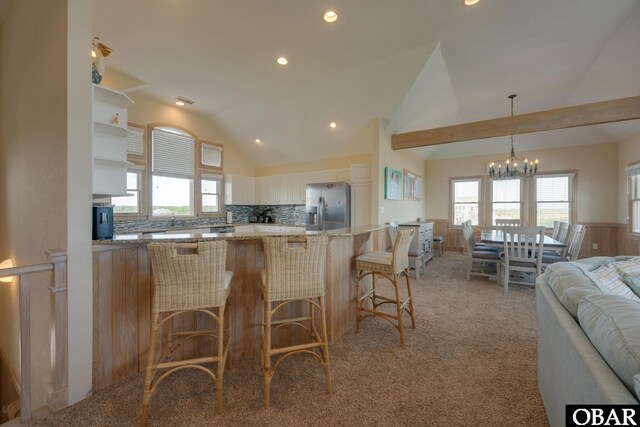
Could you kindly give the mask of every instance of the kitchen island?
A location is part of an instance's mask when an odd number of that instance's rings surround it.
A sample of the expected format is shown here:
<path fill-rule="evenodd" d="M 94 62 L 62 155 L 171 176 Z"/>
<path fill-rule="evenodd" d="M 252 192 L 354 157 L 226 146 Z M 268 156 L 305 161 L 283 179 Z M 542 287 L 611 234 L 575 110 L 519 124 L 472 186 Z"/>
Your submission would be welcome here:
<path fill-rule="evenodd" d="M 387 226 L 374 225 L 326 231 L 306 231 L 301 228 L 296 230 L 265 232 L 157 234 L 137 234 L 117 235 L 113 239 L 93 241 L 93 294 L 94 298 L 93 339 L 93 391 L 98 390 L 145 369 L 151 323 L 151 268 L 146 245 L 151 242 L 178 242 L 182 243 L 212 240 L 227 240 L 226 270 L 233 271 L 231 299 L 235 328 L 232 339 L 231 357 L 235 360 L 258 360 L 259 353 L 261 284 L 260 273 L 263 267 L 262 236 L 300 236 L 324 234 L 329 237 L 326 267 L 327 324 L 330 342 L 334 342 L 355 326 L 355 258 L 370 249 L 372 243 L 371 234 L 386 233 Z M 287 325 L 274 333 L 274 344 L 288 345 L 305 339 L 304 330 Z M 213 326 L 207 316 L 187 314 L 175 319 L 173 329 Z M 177 358 L 212 350 L 212 342 L 201 337 L 195 341 L 186 343 L 176 354 Z M 302 316 L 309 310 L 306 304 L 296 303 L 280 314 L 284 316 Z"/>

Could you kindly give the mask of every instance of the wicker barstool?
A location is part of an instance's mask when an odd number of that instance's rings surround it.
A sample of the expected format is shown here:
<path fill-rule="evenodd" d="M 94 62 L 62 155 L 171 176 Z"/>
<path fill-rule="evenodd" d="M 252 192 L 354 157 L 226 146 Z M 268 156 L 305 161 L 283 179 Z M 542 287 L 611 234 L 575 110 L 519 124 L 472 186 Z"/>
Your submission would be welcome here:
<path fill-rule="evenodd" d="M 412 328 L 415 329 L 415 321 L 412 296 L 409 278 L 407 271 L 409 266 L 408 259 L 409 246 L 415 232 L 415 228 L 402 228 L 398 231 L 392 252 L 369 252 L 356 257 L 356 269 L 357 273 L 356 288 L 356 333 L 359 334 L 361 320 L 370 316 L 380 317 L 388 321 L 398 329 L 400 336 L 400 347 L 404 346 L 403 315 L 405 310 L 410 314 Z M 380 275 L 388 279 L 394 287 L 395 297 L 391 298 L 378 295 L 376 287 L 376 275 Z M 370 274 L 372 278 L 372 289 L 360 296 L 360 281 Z M 408 296 L 403 302 L 400 298 L 399 285 L 399 278 L 403 274 L 406 279 Z M 396 304 L 396 315 L 379 310 L 378 307 L 386 303 Z M 363 302 L 369 298 L 373 308 L 364 307 Z"/>
<path fill-rule="evenodd" d="M 225 271 L 226 253 L 227 245 L 226 241 L 214 241 L 189 244 L 163 243 L 150 243 L 148 247 L 153 273 L 152 326 L 144 386 L 141 425 L 146 425 L 148 418 L 148 408 L 149 402 L 159 383 L 171 374 L 181 369 L 190 368 L 200 369 L 210 375 L 216 384 L 217 396 L 217 415 L 222 413 L 222 388 L 223 374 L 229 353 L 232 331 L 232 311 L 226 309 L 233 272 Z M 211 356 L 189 358 L 185 360 L 172 360 L 174 351 L 188 340 L 203 336 L 211 336 L 217 339 L 216 353 Z M 172 318 L 186 312 L 198 312 L 210 316 L 217 324 L 217 328 L 209 330 L 179 331 L 174 332 L 172 326 Z M 157 336 L 160 329 L 167 321 L 170 329 L 167 348 L 161 350 L 159 360 L 155 360 Z M 205 363 L 217 363 L 216 372 L 201 365 Z M 178 254 L 178 249 L 182 252 L 194 250 L 198 253 Z M 155 374 L 164 369 L 168 369 L 157 378 Z M 225 312 L 229 318 L 225 323 Z"/>
<path fill-rule="evenodd" d="M 269 237 L 263 238 L 265 270 L 261 271 L 263 302 L 262 306 L 261 349 L 261 360 L 264 366 L 265 378 L 264 407 L 269 408 L 271 381 L 277 367 L 287 357 L 297 353 L 308 353 L 315 357 L 321 364 L 325 370 L 327 393 L 331 393 L 332 387 L 330 374 L 328 341 L 325 306 L 325 275 L 326 251 L 328 240 L 327 236 L 308 236 L 303 238 Z M 304 328 L 308 333 L 311 342 L 272 348 L 272 331 L 285 325 L 294 325 Z M 285 319 L 273 320 L 274 315 L 281 309 L 293 301 L 307 301 L 309 305 L 309 315 Z M 321 334 L 317 331 L 315 309 L 320 312 Z M 279 356 L 275 363 L 271 363 L 271 356 Z"/>

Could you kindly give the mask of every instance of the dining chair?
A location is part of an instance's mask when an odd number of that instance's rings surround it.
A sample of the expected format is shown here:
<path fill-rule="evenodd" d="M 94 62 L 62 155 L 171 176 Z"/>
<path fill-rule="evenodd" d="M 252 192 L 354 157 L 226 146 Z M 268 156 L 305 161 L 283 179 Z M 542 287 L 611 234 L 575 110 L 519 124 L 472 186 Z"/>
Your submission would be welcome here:
<path fill-rule="evenodd" d="M 270 403 L 270 385 L 277 368 L 284 359 L 296 353 L 306 353 L 314 357 L 322 366 L 325 372 L 327 394 L 332 392 L 329 357 L 328 336 L 326 320 L 325 279 L 327 246 L 328 242 L 327 236 L 308 236 L 300 238 L 291 238 L 285 237 L 263 237 L 265 269 L 261 271 L 262 288 L 261 331 L 261 361 L 264 367 L 264 407 L 268 410 Z M 300 327 L 308 333 L 309 342 L 274 347 L 272 332 L 284 326 L 285 328 Z M 309 315 L 284 318 L 286 312 L 293 314 L 294 310 L 289 303 L 299 300 L 309 305 Z M 320 325 L 316 323 L 316 310 L 320 316 Z M 273 364 L 272 357 L 277 357 Z"/>
<path fill-rule="evenodd" d="M 196 368 L 205 372 L 215 381 L 217 397 L 217 415 L 222 414 L 222 401 L 223 373 L 228 360 L 231 341 L 233 335 L 232 312 L 226 308 L 229 304 L 230 288 L 233 273 L 225 270 L 227 243 L 222 240 L 218 241 L 181 244 L 175 243 L 152 243 L 148 245 L 153 277 L 152 320 L 150 342 L 144 384 L 141 424 L 147 425 L 149 402 L 158 386 L 165 378 L 179 370 L 189 368 Z M 200 357 L 193 357 L 182 360 L 174 360 L 176 350 L 186 342 L 195 338 L 206 336 L 213 337 L 216 344 L 212 355 Z M 217 328 L 210 330 L 203 329 L 173 332 L 172 324 L 175 317 L 189 311 L 209 316 L 216 322 Z M 159 332 L 165 323 L 170 331 L 166 343 L 166 348 L 162 348 L 164 339 L 160 338 L 160 356 L 156 362 L 156 348 Z M 211 362 L 216 364 L 215 371 L 208 366 Z M 178 253 L 194 250 L 198 253 Z M 171 393 L 171 389 L 163 392 Z"/>
<path fill-rule="evenodd" d="M 501 230 L 505 227 L 509 227 L 520 226 L 521 223 L 519 219 L 496 219 L 494 220 L 496 229 Z"/>
<path fill-rule="evenodd" d="M 537 276 L 541 274 L 544 237 L 545 227 L 505 227 L 503 230 L 504 250 L 501 254 L 501 267 L 503 275 L 502 279 L 505 293 L 508 293 L 508 286 L 510 282 L 519 284 L 534 285 Z M 525 273 L 532 273 L 533 277 L 531 281 L 521 280 L 519 274 L 510 279 L 510 272 Z"/>
<path fill-rule="evenodd" d="M 551 237 L 552 238 L 566 245 L 567 243 L 570 226 L 570 224 L 565 222 L 559 221 L 554 221 L 554 226 L 553 231 Z M 563 256 L 566 250 L 566 246 L 561 248 L 545 248 L 543 251 L 543 256 L 547 255 L 554 256 Z M 543 262 L 543 271 L 544 269 L 544 260 Z"/>
<path fill-rule="evenodd" d="M 409 246 L 415 233 L 415 228 L 403 228 L 398 231 L 392 252 L 369 252 L 356 257 L 356 335 L 360 330 L 360 322 L 365 318 L 371 316 L 379 317 L 388 321 L 396 327 L 400 336 L 400 346 L 404 347 L 404 337 L 403 316 L 405 311 L 410 315 L 412 329 L 416 328 L 411 287 L 408 272 L 409 265 L 408 258 Z M 390 281 L 394 291 L 394 295 L 390 297 L 380 295 L 379 290 L 376 286 L 376 275 L 382 276 Z M 361 295 L 361 281 L 368 276 L 372 277 L 371 289 Z M 402 300 L 400 294 L 400 281 L 401 275 L 405 277 L 407 289 L 407 298 Z M 384 304 L 395 304 L 395 313 L 377 309 Z M 371 308 L 365 307 L 363 303 L 368 300 L 371 302 Z"/>
<path fill-rule="evenodd" d="M 549 265 L 558 262 L 571 261 L 575 261 L 579 254 L 586 230 L 586 226 L 579 224 L 572 224 L 569 231 L 566 246 L 561 255 L 543 252 L 542 262 L 543 270 Z"/>
<path fill-rule="evenodd" d="M 474 275 L 488 278 L 495 276 L 499 282 L 500 274 L 500 263 L 499 248 L 487 246 L 476 245 L 473 233 L 473 227 L 470 219 L 462 223 L 462 225 L 468 257 L 467 272 L 466 276 L 468 281 Z M 495 271 L 490 270 L 492 265 Z"/>

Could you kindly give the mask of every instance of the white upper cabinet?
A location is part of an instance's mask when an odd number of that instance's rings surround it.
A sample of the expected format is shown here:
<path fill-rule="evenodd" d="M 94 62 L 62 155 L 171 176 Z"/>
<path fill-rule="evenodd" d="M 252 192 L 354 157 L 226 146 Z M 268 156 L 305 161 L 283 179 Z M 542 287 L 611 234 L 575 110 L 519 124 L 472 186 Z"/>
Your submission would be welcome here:
<path fill-rule="evenodd" d="M 131 165 L 127 160 L 127 138 L 131 132 L 127 126 L 127 109 L 133 102 L 126 94 L 117 91 L 94 85 L 92 110 L 93 122 L 92 153 L 93 161 L 93 196 L 111 196 L 126 195 L 126 179 L 127 167 Z"/>
<path fill-rule="evenodd" d="M 255 178 L 253 177 L 238 175 L 229 175 L 225 175 L 225 205 L 251 205 L 255 204 Z"/>
<path fill-rule="evenodd" d="M 287 204 L 291 203 L 291 175 L 282 175 L 277 177 L 276 183 L 277 191 L 277 197 L 276 204 Z"/>
<path fill-rule="evenodd" d="M 351 167 L 351 182 L 353 183 L 366 182 L 370 182 L 370 168 L 369 164 L 352 164 Z"/>
<path fill-rule="evenodd" d="M 319 171 L 318 174 L 318 182 L 322 183 L 329 182 L 337 182 L 337 172 L 334 168 L 333 170 L 327 170 Z"/>
<path fill-rule="evenodd" d="M 291 174 L 291 198 L 290 200 L 292 204 L 306 204 L 306 185 L 319 182 L 318 177 L 318 171 L 312 172 Z"/>

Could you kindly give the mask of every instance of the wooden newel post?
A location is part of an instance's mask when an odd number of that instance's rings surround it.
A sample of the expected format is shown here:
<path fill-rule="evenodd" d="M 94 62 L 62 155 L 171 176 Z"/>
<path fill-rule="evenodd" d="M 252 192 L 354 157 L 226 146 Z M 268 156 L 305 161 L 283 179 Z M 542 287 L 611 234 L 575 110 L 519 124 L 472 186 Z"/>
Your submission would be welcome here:
<path fill-rule="evenodd" d="M 53 273 L 53 286 L 49 287 L 53 295 L 52 302 L 53 306 L 54 328 L 54 336 L 52 353 L 54 357 L 54 364 L 51 384 L 48 387 L 48 405 L 54 412 L 67 406 L 68 398 L 68 317 L 67 294 L 67 254 L 65 250 L 48 251 L 49 260 L 54 264 Z"/>

